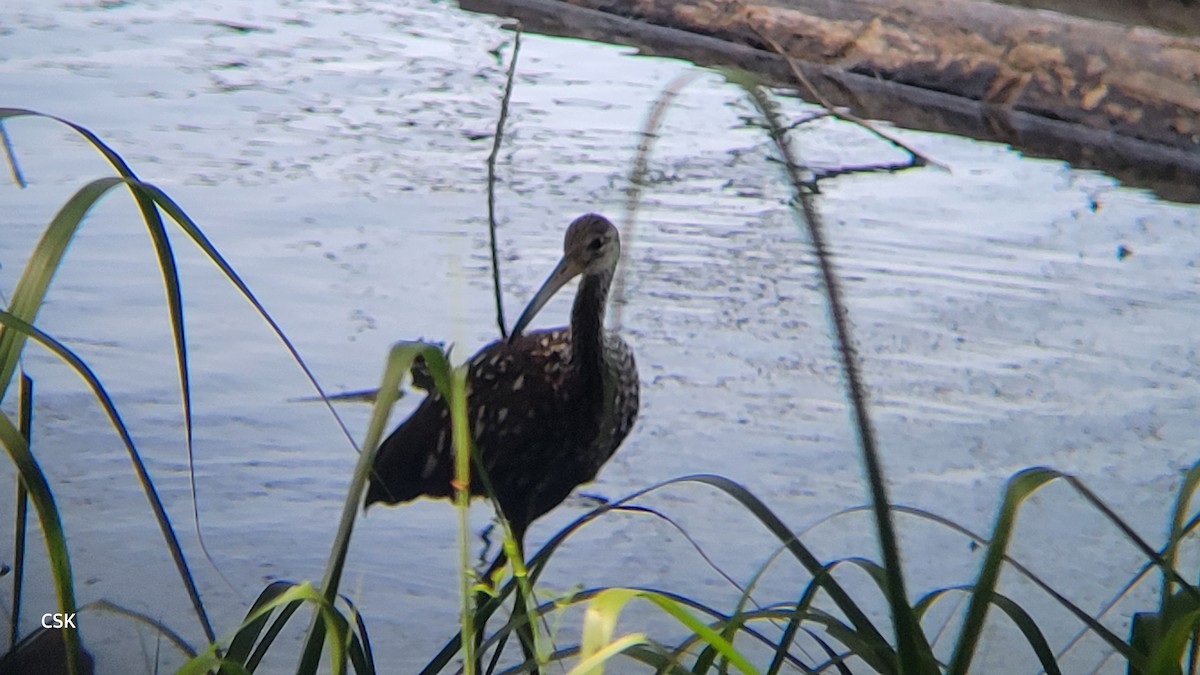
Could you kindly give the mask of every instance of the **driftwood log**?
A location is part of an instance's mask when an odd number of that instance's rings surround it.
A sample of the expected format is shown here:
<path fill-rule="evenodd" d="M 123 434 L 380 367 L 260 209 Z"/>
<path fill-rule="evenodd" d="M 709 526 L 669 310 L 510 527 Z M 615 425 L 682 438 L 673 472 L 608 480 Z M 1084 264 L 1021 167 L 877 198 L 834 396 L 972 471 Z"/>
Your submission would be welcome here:
<path fill-rule="evenodd" d="M 773 44 L 797 61 L 823 98 L 862 116 L 889 120 L 905 127 L 959 134 L 1009 144 L 1030 155 L 1063 159 L 1081 167 L 1100 169 L 1129 184 L 1149 188 L 1169 199 L 1200 202 L 1200 40 L 1151 30 L 974 0 L 521 0 L 459 0 L 464 8 L 516 17 L 530 30 L 634 45 L 645 52 L 688 59 L 706 65 L 732 65 L 752 71 L 777 84 L 797 85 Z"/>

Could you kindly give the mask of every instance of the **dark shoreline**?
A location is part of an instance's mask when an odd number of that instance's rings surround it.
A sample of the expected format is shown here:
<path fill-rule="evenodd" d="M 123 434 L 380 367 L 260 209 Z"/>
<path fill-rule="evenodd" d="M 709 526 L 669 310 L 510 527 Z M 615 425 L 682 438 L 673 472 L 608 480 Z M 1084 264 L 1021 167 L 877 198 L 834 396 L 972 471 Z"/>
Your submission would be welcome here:
<path fill-rule="evenodd" d="M 1191 37 L 1200 36 L 1200 3 L 1177 0 L 992 0 L 999 3 L 1020 7 L 1046 9 L 1085 18 L 1151 27 L 1163 31 Z"/>

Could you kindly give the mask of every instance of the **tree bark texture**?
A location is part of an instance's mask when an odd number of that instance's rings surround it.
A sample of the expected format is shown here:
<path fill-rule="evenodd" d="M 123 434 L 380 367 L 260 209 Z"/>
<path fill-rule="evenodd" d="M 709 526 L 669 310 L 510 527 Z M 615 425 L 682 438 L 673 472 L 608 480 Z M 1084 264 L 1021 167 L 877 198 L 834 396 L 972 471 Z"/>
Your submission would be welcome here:
<path fill-rule="evenodd" d="M 770 37 L 794 58 L 1010 108 L 1177 147 L 1200 149 L 1200 42 L 1147 29 L 1070 17 L 1050 12 L 1009 7 L 976 0 L 568 0 L 573 4 L 766 49 L 762 35 Z"/>

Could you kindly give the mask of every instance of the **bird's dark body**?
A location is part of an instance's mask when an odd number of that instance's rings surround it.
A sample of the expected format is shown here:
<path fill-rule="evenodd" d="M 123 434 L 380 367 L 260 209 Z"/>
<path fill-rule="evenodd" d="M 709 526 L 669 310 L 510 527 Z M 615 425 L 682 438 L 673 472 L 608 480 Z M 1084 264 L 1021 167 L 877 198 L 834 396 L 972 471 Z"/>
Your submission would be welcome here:
<path fill-rule="evenodd" d="M 468 417 L 478 450 L 504 514 L 514 523 L 531 522 L 562 502 L 576 485 L 591 481 L 627 435 L 636 417 L 639 395 L 637 382 L 621 382 L 620 372 L 632 371 L 632 351 L 619 338 L 607 335 L 613 366 L 607 374 L 572 363 L 569 328 L 523 334 L 513 342 L 499 341 L 486 346 L 472 358 L 468 374 Z M 366 502 L 405 502 L 422 496 L 445 497 L 452 496 L 453 452 L 448 407 L 443 396 L 431 393 L 402 425 L 385 440 L 379 451 Z M 484 494 L 483 483 L 473 470 L 470 490 L 474 496 Z M 617 378 L 605 388 L 604 378 Z M 607 419 L 611 429 L 601 429 Z"/>
<path fill-rule="evenodd" d="M 576 485 L 592 481 L 603 464 L 611 457 L 634 425 L 639 405 L 639 385 L 632 350 L 614 333 L 605 332 L 602 323 L 606 297 L 612 273 L 611 266 L 582 278 L 573 309 L 570 327 L 532 332 L 489 344 L 471 358 L 467 375 L 468 419 L 475 444 L 501 508 L 520 540 L 529 524 L 562 502 Z M 449 412 L 445 399 L 433 390 L 411 415 L 385 440 L 378 451 L 367 494 L 367 504 L 406 502 L 422 496 L 448 497 L 453 494 L 454 455 Z M 472 465 L 471 494 L 486 495 L 483 482 Z"/>

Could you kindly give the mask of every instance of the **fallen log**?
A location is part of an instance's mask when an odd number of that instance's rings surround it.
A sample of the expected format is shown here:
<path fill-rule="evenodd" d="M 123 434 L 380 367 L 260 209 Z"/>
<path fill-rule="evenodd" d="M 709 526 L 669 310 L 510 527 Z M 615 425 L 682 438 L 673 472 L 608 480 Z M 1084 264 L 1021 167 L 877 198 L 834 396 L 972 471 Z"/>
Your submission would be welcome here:
<path fill-rule="evenodd" d="M 772 82 L 797 87 L 785 61 L 770 50 L 773 43 L 797 62 L 822 97 L 861 116 L 888 120 L 904 127 L 950 133 L 1009 144 L 1030 155 L 1063 159 L 1079 167 L 1103 170 L 1129 185 L 1148 187 L 1167 199 L 1200 202 L 1200 41 L 1154 31 L 971 0 L 715 0 L 459 0 L 463 8 L 516 17 L 530 30 L 632 45 L 647 53 L 683 58 L 705 65 L 733 65 L 753 72 Z"/>

